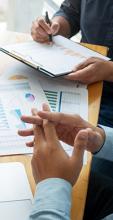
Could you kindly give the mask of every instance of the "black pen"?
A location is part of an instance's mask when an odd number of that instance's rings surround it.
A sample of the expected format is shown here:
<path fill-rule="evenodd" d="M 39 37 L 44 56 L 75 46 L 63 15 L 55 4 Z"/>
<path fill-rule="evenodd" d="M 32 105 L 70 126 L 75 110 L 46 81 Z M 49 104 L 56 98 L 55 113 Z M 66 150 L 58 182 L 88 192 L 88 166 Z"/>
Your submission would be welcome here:
<path fill-rule="evenodd" d="M 49 17 L 47 10 L 45 14 L 45 19 L 46 23 L 50 25 L 51 27 L 51 19 L 50 21 Z M 52 42 L 52 34 L 47 35 L 49 36 L 49 42 Z"/>

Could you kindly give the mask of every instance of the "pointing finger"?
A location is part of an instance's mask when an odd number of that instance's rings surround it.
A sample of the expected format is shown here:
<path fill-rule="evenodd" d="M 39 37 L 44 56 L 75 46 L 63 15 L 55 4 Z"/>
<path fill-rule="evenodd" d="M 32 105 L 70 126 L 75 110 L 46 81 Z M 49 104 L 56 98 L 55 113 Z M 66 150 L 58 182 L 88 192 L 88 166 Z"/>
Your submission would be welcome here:
<path fill-rule="evenodd" d="M 34 132 L 32 128 L 31 129 L 21 130 L 18 131 L 18 134 L 21 136 L 29 136 L 34 135 Z"/>

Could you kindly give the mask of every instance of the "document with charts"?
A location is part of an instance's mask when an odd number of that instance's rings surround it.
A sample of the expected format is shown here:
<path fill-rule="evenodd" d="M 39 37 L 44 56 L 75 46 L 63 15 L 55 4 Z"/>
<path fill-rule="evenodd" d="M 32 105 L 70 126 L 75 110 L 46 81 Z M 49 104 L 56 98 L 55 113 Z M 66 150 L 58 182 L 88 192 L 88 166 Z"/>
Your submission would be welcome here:
<path fill-rule="evenodd" d="M 12 68 L 8 68 L 10 69 L 0 77 L 0 79 L 5 80 L 12 80 L 10 81 L 17 80 L 23 80 L 25 79 L 32 83 L 33 87 L 35 87 L 35 89 L 37 89 L 37 85 L 40 85 L 50 106 L 52 111 L 62 112 L 72 114 L 78 114 L 83 118 L 88 121 L 88 94 L 87 85 L 79 84 L 73 81 L 71 81 L 61 78 L 52 78 L 45 75 L 42 75 L 38 70 L 38 75 L 37 73 L 36 75 L 37 71 L 29 67 L 25 68 L 27 66 L 21 63 L 19 66 L 17 65 Z"/>
<path fill-rule="evenodd" d="M 43 72 L 53 77 L 67 74 L 71 72 L 75 66 L 86 60 L 88 58 L 93 57 L 97 57 L 102 58 L 106 60 L 110 59 L 106 57 L 83 46 L 68 39 L 59 35 L 60 36 L 54 36 L 53 39 L 53 43 L 52 45 L 45 43 L 40 43 L 33 41 L 4 46 L 0 48 L 0 50 L 1 50 L 11 56 Z"/>
<path fill-rule="evenodd" d="M 36 88 L 36 84 L 40 84 L 40 85 L 43 90 L 50 105 L 51 109 L 53 112 L 57 111 L 71 114 L 78 114 L 83 118 L 88 121 L 88 92 L 87 87 L 86 85 L 78 84 L 75 82 L 70 81 L 62 78 L 55 78 L 47 77 L 46 75 L 42 75 L 40 72 L 29 67 L 25 68 L 27 66 L 21 63 L 18 65 L 16 65 L 11 68 L 7 69 L 9 70 L 1 76 L 1 79 L 5 79 L 13 81 L 14 80 L 20 79 L 20 81 L 24 79 L 26 79 L 30 82 L 32 79 L 32 83 Z M 72 153 L 72 147 L 63 143 L 64 148 L 69 155 Z M 87 158 L 85 155 L 85 160 L 86 162 Z"/>
<path fill-rule="evenodd" d="M 44 94 L 42 89 L 38 83 L 37 84 L 37 89 L 35 89 L 35 83 L 33 87 L 32 88 L 32 83 L 27 80 L 15 81 L 6 81 L 0 80 L 0 155 L 20 154 L 24 154 L 31 153 L 32 149 L 26 147 L 25 142 L 31 140 L 31 138 L 26 138 L 20 137 L 16 132 L 20 129 L 25 129 L 31 127 L 25 123 L 21 121 L 21 118 L 22 114 L 27 115 L 31 115 L 31 108 L 35 107 L 36 108 L 41 109 L 42 104 L 43 102 L 47 102 Z"/>

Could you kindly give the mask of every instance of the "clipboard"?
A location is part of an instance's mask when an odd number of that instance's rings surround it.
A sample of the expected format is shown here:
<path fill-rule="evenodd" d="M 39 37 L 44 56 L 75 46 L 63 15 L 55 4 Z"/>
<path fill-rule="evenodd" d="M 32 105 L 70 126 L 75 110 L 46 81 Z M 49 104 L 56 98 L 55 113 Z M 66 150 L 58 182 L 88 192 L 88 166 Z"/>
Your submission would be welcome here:
<path fill-rule="evenodd" d="M 101 58 L 105 60 L 109 60 L 109 58 L 102 55 L 85 47 L 66 38 L 59 35 L 53 37 L 53 43 L 54 44 L 50 45 L 46 43 L 40 43 L 33 41 L 32 41 L 21 43 L 11 45 L 7 45 L 0 48 L 1 51 L 34 68 L 52 77 L 54 77 L 66 75 L 72 72 L 73 72 L 73 68 L 87 59 L 91 57 L 96 57 Z"/>

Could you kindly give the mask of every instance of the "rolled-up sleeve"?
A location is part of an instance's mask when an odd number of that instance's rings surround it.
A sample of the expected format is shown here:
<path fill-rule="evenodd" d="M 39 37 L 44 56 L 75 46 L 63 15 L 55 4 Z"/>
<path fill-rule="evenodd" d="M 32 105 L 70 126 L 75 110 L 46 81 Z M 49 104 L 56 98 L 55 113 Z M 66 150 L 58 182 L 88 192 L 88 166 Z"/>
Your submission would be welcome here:
<path fill-rule="evenodd" d="M 60 9 L 54 14 L 54 18 L 56 16 L 61 16 L 63 17 L 69 22 L 71 30 L 71 34 L 70 38 L 71 37 L 77 33 L 80 29 L 80 14 L 81 0 L 65 0 L 61 5 Z"/>
<path fill-rule="evenodd" d="M 104 129 L 106 137 L 105 142 L 102 148 L 101 149 L 95 156 L 101 158 L 108 160 L 113 161 L 113 128 L 111 128 L 104 126 L 101 125 L 102 128 Z"/>
<path fill-rule="evenodd" d="M 71 197 L 72 187 L 70 183 L 62 179 L 56 178 L 50 178 L 40 182 L 37 186 L 35 195 L 34 200 L 34 202 L 31 215 L 30 216 L 29 220 L 56 220 L 60 219 L 65 220 L 70 220 L 70 215 L 71 201 Z"/>

